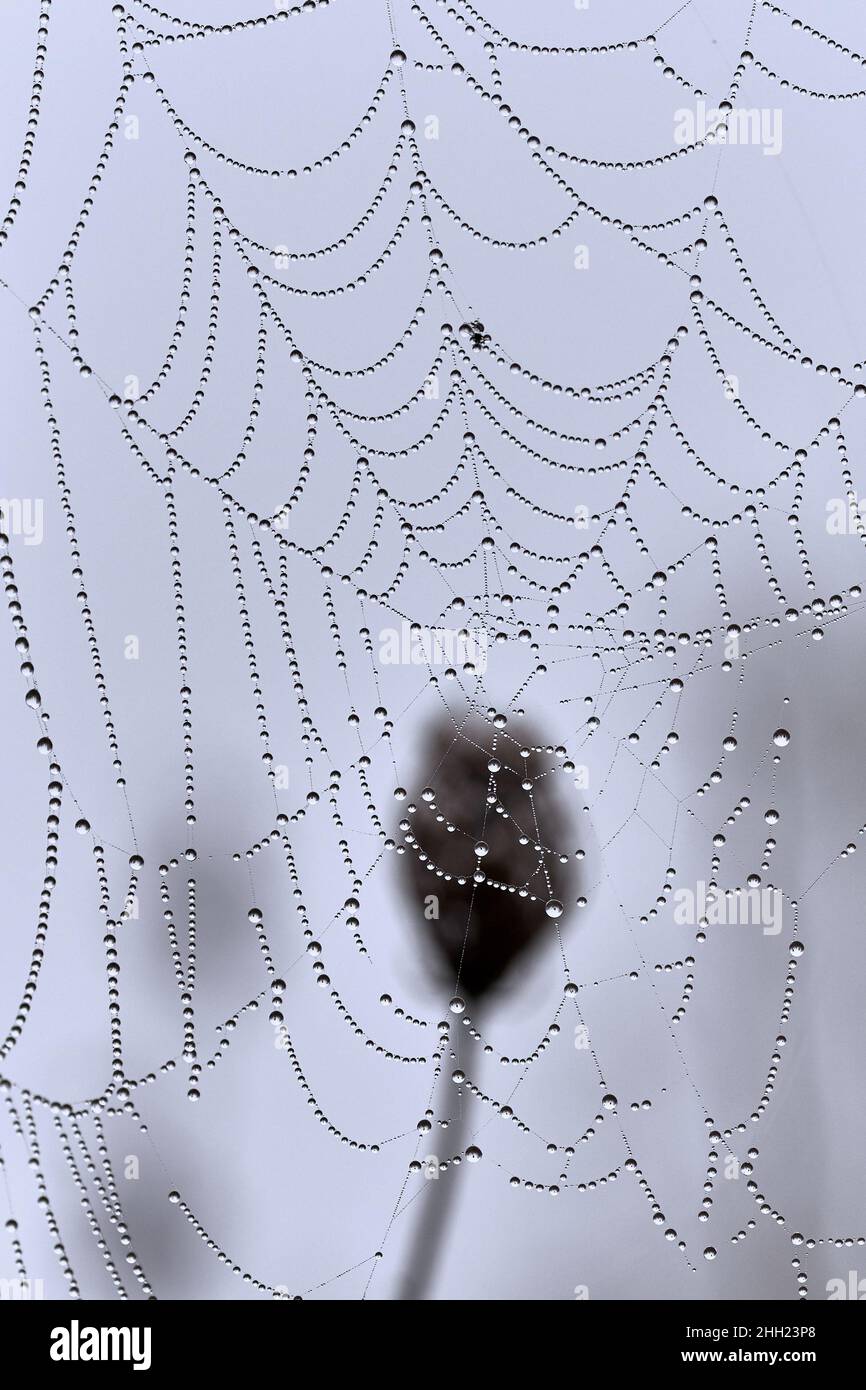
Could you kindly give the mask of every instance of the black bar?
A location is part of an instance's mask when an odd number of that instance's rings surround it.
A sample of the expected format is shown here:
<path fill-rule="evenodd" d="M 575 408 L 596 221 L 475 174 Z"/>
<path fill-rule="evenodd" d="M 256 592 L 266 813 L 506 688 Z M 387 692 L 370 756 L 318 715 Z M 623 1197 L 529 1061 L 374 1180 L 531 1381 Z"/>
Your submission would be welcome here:
<path fill-rule="evenodd" d="M 193 1370 L 199 1377 L 275 1371 L 290 1380 L 310 1360 L 324 1354 L 321 1370 L 331 1376 L 343 1357 L 355 1373 L 368 1360 L 372 1369 L 410 1339 L 416 1353 L 424 1347 L 434 1354 L 447 1327 L 459 1343 L 460 1380 L 464 1380 L 476 1346 L 479 1370 L 491 1371 L 503 1355 L 540 1356 L 579 1377 L 594 1369 L 618 1372 L 683 1368 L 759 1366 L 768 1371 L 806 1364 L 823 1373 L 862 1366 L 864 1322 L 856 1301 L 718 1302 L 569 1302 L 558 1316 L 553 1306 L 527 1301 L 506 1318 L 482 1301 L 464 1304 L 443 1323 L 436 1320 L 435 1305 L 428 1322 L 404 1324 L 392 1305 L 372 1301 L 359 1310 L 348 1303 L 329 1302 L 326 1310 L 297 1299 L 276 1301 L 202 1302 L 188 1301 L 112 1302 L 8 1301 L 0 1305 L 0 1335 L 7 1353 L 17 1346 L 28 1369 L 59 1383 L 74 1375 L 127 1374 L 166 1376 Z M 355 1330 L 377 1333 L 373 1342 L 351 1336 Z M 381 1337 L 397 1337 L 389 1354 Z M 104 1359 L 87 1359 L 93 1349 Z"/>

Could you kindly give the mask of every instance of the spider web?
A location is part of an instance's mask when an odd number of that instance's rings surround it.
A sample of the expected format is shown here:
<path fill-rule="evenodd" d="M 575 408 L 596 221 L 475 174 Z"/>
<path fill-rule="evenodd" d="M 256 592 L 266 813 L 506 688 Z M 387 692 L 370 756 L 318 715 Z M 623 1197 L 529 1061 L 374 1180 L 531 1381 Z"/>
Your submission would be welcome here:
<path fill-rule="evenodd" d="M 772 166 L 773 111 L 796 132 L 830 108 L 834 141 L 848 140 L 864 57 L 774 4 L 744 4 L 711 67 L 687 61 L 705 22 L 688 3 L 644 34 L 644 6 L 489 15 L 468 3 L 302 4 L 251 19 L 194 20 L 133 0 L 99 14 L 112 116 L 56 268 L 29 300 L 11 262 L 2 279 L 20 439 L 3 488 L 9 680 L 12 739 L 4 836 L 13 907 L 4 936 L 3 1161 L 9 1212 L 4 1272 L 77 1297 L 201 1296 L 369 1297 L 395 1286 L 418 1213 L 442 1184 L 460 1184 L 470 1242 L 511 1219 L 542 1247 L 570 1231 L 547 1295 L 633 1287 L 600 1243 L 638 1251 L 644 1291 L 720 1298 L 722 1288 L 809 1296 L 807 1253 L 864 1243 L 851 1169 L 834 1188 L 820 1105 L 807 971 L 823 951 L 829 971 L 840 949 L 818 929 L 824 913 L 851 913 L 850 860 L 864 832 L 855 769 L 818 725 L 828 784 L 807 794 L 809 728 L 848 669 L 845 636 L 862 612 L 862 526 L 855 487 L 863 365 L 851 343 L 822 359 L 814 342 L 849 331 L 844 300 L 813 328 L 810 298 L 775 317 L 786 284 L 748 208 Z M 482 898 L 535 918 L 542 946 L 493 1004 L 468 999 L 460 966 L 446 985 L 421 950 L 446 929 L 439 907 L 465 887 L 464 961 Z M 10 257 L 29 211 L 58 16 L 46 0 L 39 13 L 28 125 L 2 239 Z M 520 1235 L 499 1236 L 510 1276 L 460 1269 L 461 1296 L 520 1288 Z M 448 768 L 469 748 L 487 768 L 461 797 Z M 674 110 L 717 113 L 679 140 Z M 413 895 L 399 875 L 410 857 L 429 892 Z M 495 838 L 513 872 L 484 869 Z M 445 730 L 444 755 L 429 763 L 429 729 Z M 261 1172 L 262 1206 L 246 1199 Z"/>

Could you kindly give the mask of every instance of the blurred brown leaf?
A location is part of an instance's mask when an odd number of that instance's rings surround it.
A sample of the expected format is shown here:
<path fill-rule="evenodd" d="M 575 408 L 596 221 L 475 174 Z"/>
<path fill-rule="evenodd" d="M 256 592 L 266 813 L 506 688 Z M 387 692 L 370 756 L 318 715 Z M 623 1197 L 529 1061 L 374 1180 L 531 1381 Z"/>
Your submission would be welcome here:
<path fill-rule="evenodd" d="M 458 727 L 445 714 L 428 729 L 422 763 L 436 799 L 430 804 L 422 798 L 423 783 L 414 788 L 410 799 L 418 808 L 409 816 L 418 845 L 401 855 L 401 867 L 412 918 L 452 985 L 460 978 L 458 992 L 479 1000 L 501 980 L 520 957 L 554 938 L 555 922 L 545 914 L 545 902 L 551 898 L 566 901 L 573 890 L 574 869 L 548 852 L 545 857 L 550 888 L 540 867 L 536 843 L 563 853 L 574 848 L 567 843 L 568 826 L 557 796 L 555 775 L 539 776 L 557 765 L 553 751 L 523 719 L 514 729 L 496 730 L 490 722 L 473 715 Z M 487 765 L 492 761 L 502 764 L 494 779 L 497 799 L 505 814 L 485 802 L 494 781 Z M 439 920 L 425 920 L 423 900 L 434 893 L 439 901 Z M 419 856 L 418 850 L 451 878 L 438 877 Z M 473 850 L 479 840 L 487 844 L 488 852 L 479 859 Z M 481 867 L 488 881 L 476 886 L 471 877 Z M 532 796 L 520 785 L 525 777 L 533 779 Z M 528 759 L 521 758 L 521 749 L 533 749 Z M 518 896 L 524 885 L 532 896 Z M 530 840 L 521 846 L 521 834 Z"/>

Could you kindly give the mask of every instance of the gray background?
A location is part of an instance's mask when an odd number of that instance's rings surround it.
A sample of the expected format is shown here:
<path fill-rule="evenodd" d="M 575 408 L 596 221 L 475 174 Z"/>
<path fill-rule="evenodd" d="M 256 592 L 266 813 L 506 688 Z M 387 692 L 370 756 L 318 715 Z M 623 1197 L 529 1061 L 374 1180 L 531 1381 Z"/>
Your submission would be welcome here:
<path fill-rule="evenodd" d="M 862 857 L 836 858 L 862 825 L 861 607 L 853 602 L 816 644 L 810 620 L 765 624 L 809 598 L 789 525 L 790 483 L 770 493 L 760 524 L 786 604 L 768 586 L 747 524 L 718 532 L 732 617 L 761 624 L 742 639 L 747 660 L 722 673 L 721 616 L 701 528 L 679 506 L 728 517 L 783 464 L 729 402 L 693 329 L 676 357 L 668 403 L 696 451 L 741 494 L 735 498 L 705 478 L 661 423 L 649 457 L 665 488 L 643 477 L 631 504 L 648 556 L 618 527 L 604 553 L 636 600 L 625 624 L 653 633 L 659 597 L 642 591 L 653 570 L 692 555 L 667 585 L 670 631 L 713 630 L 706 671 L 653 712 L 663 681 L 694 666 L 695 648 L 655 657 L 608 703 L 599 735 L 586 744 L 584 696 L 599 691 L 600 670 L 565 629 L 615 601 L 595 566 L 561 599 L 560 635 L 547 634 L 537 594 L 532 600 L 549 670 L 520 703 L 592 773 L 587 797 L 563 781 L 565 851 L 584 847 L 585 911 L 569 904 L 562 933 L 572 980 L 632 1149 L 666 1219 L 659 1227 L 635 1178 L 557 1197 L 509 1187 L 510 1174 L 556 1183 L 562 1158 L 468 1098 L 484 1160 L 456 1172 L 458 1215 L 433 1293 L 439 1298 L 591 1298 L 796 1297 L 791 1257 L 803 1255 L 811 1298 L 863 1258 L 826 1241 L 862 1233 Z M 370 1053 L 315 985 L 279 847 L 236 865 L 231 856 L 266 833 L 273 818 L 217 493 L 183 475 L 177 481 L 197 755 L 198 1046 L 210 1056 L 218 1024 L 266 983 L 248 912 L 254 890 L 287 991 L 286 1014 L 309 1085 L 341 1131 L 384 1146 L 377 1156 L 342 1147 L 314 1121 L 262 1010 L 241 1020 L 229 1051 L 190 1106 L 182 1067 L 135 1095 L 148 1136 L 127 1116 L 105 1121 L 135 1249 L 160 1297 L 247 1297 L 165 1197 L 176 1186 L 214 1240 L 246 1271 L 310 1297 L 359 1299 L 381 1248 L 368 1297 L 393 1298 L 426 1184 L 415 1176 L 390 1223 L 413 1154 L 448 1153 L 447 1131 L 416 1141 L 431 1074 Z M 131 831 L 115 783 L 78 607 L 26 311 L 55 271 L 100 150 L 121 72 L 110 4 L 69 0 L 52 15 L 42 117 L 27 196 L 0 266 L 5 430 L 0 495 L 45 499 L 44 543 L 13 542 L 16 575 L 63 778 L 107 850 L 113 904 L 122 904 Z M 144 865 L 139 920 L 121 928 L 121 998 L 127 1071 L 139 1077 L 181 1051 L 182 1028 L 155 867 L 186 846 L 176 646 L 162 494 L 132 456 L 96 382 L 79 377 L 62 342 L 46 334 L 53 391 L 96 627 Z M 863 353 L 861 105 L 810 100 L 748 71 L 739 104 L 783 109 L 784 149 L 709 148 L 645 172 L 562 168 L 585 200 L 631 223 L 663 222 L 715 189 L 754 285 L 798 348 L 848 373 Z M 426 1053 L 450 993 L 428 970 L 390 852 L 383 856 L 350 768 L 358 753 L 315 565 L 290 560 L 290 613 L 311 712 L 331 751 L 312 765 L 321 802 L 292 833 L 306 906 L 335 987 L 368 1036 L 401 1053 Z M 652 362 L 689 311 L 688 281 L 590 217 L 536 250 L 493 249 L 464 234 L 430 204 L 462 313 L 475 312 L 507 353 L 544 377 L 583 385 L 618 380 Z M 260 166 L 301 164 L 338 144 L 368 104 L 393 47 L 384 4 L 355 0 L 279 25 L 151 49 L 147 63 L 188 123 L 214 146 Z M 117 140 L 72 268 L 83 354 L 111 389 L 157 372 L 175 321 L 185 221 L 184 147 L 146 84 L 128 97 L 141 138 Z M 77 1103 L 106 1086 L 110 1064 L 100 917 L 92 856 L 67 793 L 46 960 L 26 1034 L 1 1068 L 16 1087 Z M 544 143 L 605 159 L 640 159 L 673 148 L 674 112 L 695 99 L 639 51 L 605 56 L 502 55 L 503 92 Z M 455 75 L 409 67 L 405 75 L 424 165 L 448 202 L 483 232 L 520 241 L 558 224 L 574 205 L 530 160 L 524 142 Z M 331 169 L 289 183 L 250 177 L 202 154 L 201 169 L 239 229 L 265 244 L 311 249 L 340 237 L 362 214 L 390 159 L 402 114 L 394 82 L 368 130 Z M 536 43 L 606 43 L 655 31 L 673 67 L 717 100 L 737 62 L 750 5 L 694 0 L 670 23 L 646 3 L 497 2 L 495 24 Z M 2 644 L 5 794 L 0 803 L 4 896 L 0 1018 L 12 1018 L 27 971 L 42 871 L 46 770 L 10 640 Z M 414 221 L 384 269 L 356 294 L 324 301 L 280 296 L 286 322 L 311 359 L 349 367 L 377 359 L 403 331 L 426 276 L 426 238 Z M 712 835 L 743 794 L 753 805 L 728 836 L 722 881 L 735 886 L 761 865 L 765 805 L 782 811 L 770 879 L 786 892 L 786 922 L 779 937 L 726 927 L 700 948 L 669 914 L 640 926 L 672 862 L 678 887 L 709 877 Z M 206 472 L 227 467 L 245 427 L 255 364 L 256 296 L 227 243 L 214 377 L 184 453 Z M 707 328 L 747 407 L 773 436 L 803 447 L 851 393 L 767 352 L 707 310 Z M 243 505 L 264 515 L 289 495 L 304 444 L 302 387 L 285 345 L 272 334 L 258 436 L 232 486 Z M 562 1001 L 563 968 L 553 939 L 479 1018 L 495 1054 L 471 1053 L 475 1084 L 503 1102 L 521 1073 L 497 1060 L 532 1050 Z M 572 1037 L 576 1014 L 566 1006 L 560 1034 L 523 1079 L 513 1104 L 543 1140 L 577 1138 L 599 1111 L 598 1077 Z M 309 781 L 279 628 L 243 536 L 245 581 L 276 760 L 291 768 L 283 810 L 301 805 Z M 820 597 L 863 581 L 863 541 L 825 532 L 826 501 L 844 495 L 834 443 L 810 451 L 801 516 Z M 371 415 L 407 399 L 430 368 L 441 321 L 461 322 L 457 307 L 437 293 L 410 347 L 373 378 L 318 378 L 340 404 Z M 863 69 L 760 8 L 750 46 L 769 67 L 819 91 L 857 91 Z M 478 423 L 478 437 L 510 484 L 548 510 L 610 509 L 624 476 L 587 478 L 538 465 Z M 1 174 L 12 187 L 25 123 L 38 7 L 17 0 L 2 7 Z M 399 817 L 352 589 L 334 591 L 377 804 L 389 834 Z M 289 534 L 312 546 L 329 536 L 344 507 L 355 451 L 323 415 L 312 479 Z M 37 1111 L 49 1192 L 85 1297 L 112 1292 L 44 1106 Z M 148 417 L 170 429 L 197 385 L 209 296 L 210 231 L 201 199 L 189 327 L 173 373 Z M 275 275 L 321 289 L 355 276 L 376 258 L 404 209 L 410 166 L 405 154 L 381 209 L 345 251 Z M 421 668 L 381 671 L 401 781 L 423 785 L 418 736 L 438 704 Z M 635 399 L 602 407 L 565 400 L 485 363 L 499 390 L 540 421 L 594 438 L 636 414 Z M 29 1273 L 63 1294 L 23 1146 L 4 1117 L 0 1138 Z M 706 1110 L 720 1126 L 749 1122 L 731 1148 L 759 1147 L 755 1180 L 782 1226 L 736 1181 L 716 1180 L 711 1221 L 697 1222 L 707 1164 Z M 454 414 L 425 453 L 375 463 L 384 484 L 410 500 L 441 486 L 459 456 L 461 423 Z M 491 479 L 487 498 L 509 537 L 545 554 L 573 555 L 595 537 L 527 511 Z M 343 769 L 342 820 L 364 885 L 361 925 L 370 958 L 359 956 L 338 913 L 348 890 L 325 797 L 329 765 Z M 777 1033 L 795 898 L 806 948 L 772 1105 L 752 1124 Z M 701 265 L 706 293 L 770 338 L 713 227 Z M 622 1129 L 611 1116 L 571 1162 L 571 1181 L 589 1181 L 623 1163 Z M 493 648 L 481 704 L 506 705 L 530 668 L 525 648 Z M 451 595 L 414 554 L 400 611 L 435 623 Z M 348 424 L 370 444 L 395 449 L 426 430 L 441 402 L 422 402 L 387 426 Z M 854 48 L 864 43 L 861 7 L 838 0 L 798 11 Z M 490 83 L 478 39 L 432 2 L 428 10 L 468 69 Z M 374 508 L 367 488 L 333 562 L 338 575 L 362 559 Z M 398 34 L 412 61 L 443 60 L 405 0 L 394 0 Z M 695 995 L 674 1047 L 668 1025 L 686 974 L 652 967 L 696 952 Z M 482 533 L 476 512 L 432 540 L 446 559 L 476 550 Z M 400 552 L 392 515 L 365 584 L 383 588 Z M 599 455 L 534 433 L 533 446 L 572 463 L 611 462 L 616 445 Z M 710 796 L 693 795 L 717 764 L 735 709 L 739 744 Z M 843 415 L 855 480 L 862 466 L 862 402 Z M 680 738 L 656 779 L 643 767 L 672 727 Z M 773 783 L 771 732 L 781 723 L 793 733 Z M 429 1027 L 417 1030 L 378 1005 L 382 990 Z M 446 1068 L 434 1102 L 438 1120 L 457 1104 Z M 185 865 L 170 877 L 176 920 L 183 926 Z M 652 238 L 672 251 L 691 238 L 679 226 Z M 568 568 L 527 563 L 527 572 L 550 584 Z M 824 1241 L 809 1255 L 791 1248 L 793 1230 Z M 211 0 L 208 21 L 238 18 L 230 3 Z M 481 593 L 479 564 L 451 584 Z M 395 616 L 367 605 L 374 638 Z M 122 1180 L 124 1156 L 140 1157 L 139 1181 Z M 439 116 L 440 140 L 422 139 L 426 115 Z M 668 1224 L 688 1243 L 687 1259 L 662 1234 Z M 141 659 L 124 660 L 126 635 L 140 637 Z M 575 245 L 589 246 L 589 270 L 573 269 Z M 648 715 L 637 752 L 622 740 Z M 46 317 L 65 336 L 60 297 Z M 450 517 L 449 500 L 421 520 Z"/>

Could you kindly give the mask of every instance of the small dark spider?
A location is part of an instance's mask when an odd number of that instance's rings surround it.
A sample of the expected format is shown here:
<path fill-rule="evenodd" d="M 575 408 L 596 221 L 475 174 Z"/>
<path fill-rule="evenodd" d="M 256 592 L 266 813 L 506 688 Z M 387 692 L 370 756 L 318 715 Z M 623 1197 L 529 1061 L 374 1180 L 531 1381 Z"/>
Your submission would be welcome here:
<path fill-rule="evenodd" d="M 479 319 L 475 319 L 466 324 L 472 346 L 478 348 L 485 346 L 491 341 L 490 336 L 485 330 L 485 326 Z"/>

